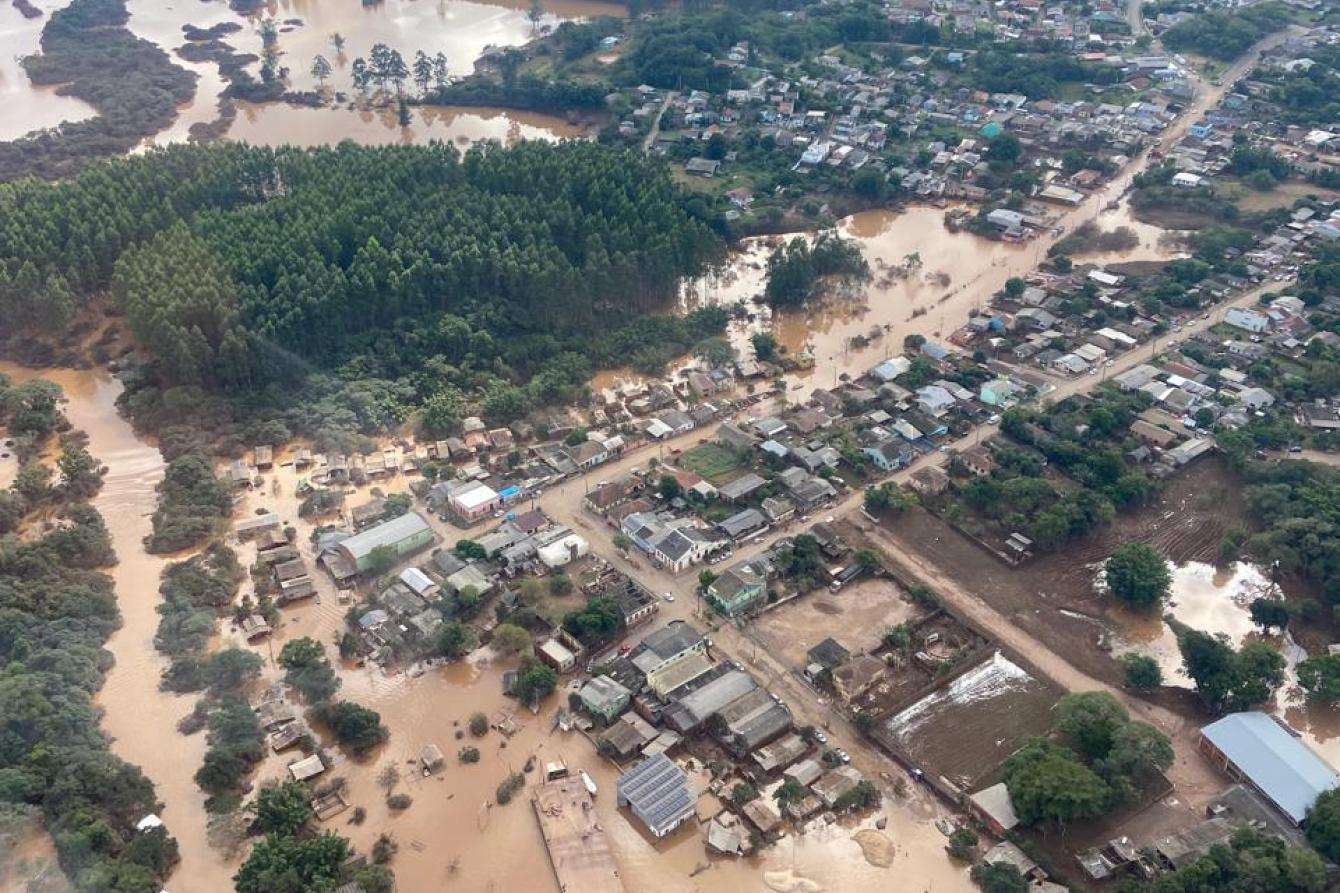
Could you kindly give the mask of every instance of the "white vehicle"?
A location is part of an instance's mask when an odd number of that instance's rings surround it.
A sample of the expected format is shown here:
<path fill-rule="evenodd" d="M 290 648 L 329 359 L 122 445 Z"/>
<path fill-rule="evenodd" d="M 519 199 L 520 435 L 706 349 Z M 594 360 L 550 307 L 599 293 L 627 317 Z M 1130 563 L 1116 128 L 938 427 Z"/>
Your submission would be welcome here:
<path fill-rule="evenodd" d="M 844 764 L 850 763 L 850 755 L 844 750 L 840 748 L 833 751 Z"/>
<path fill-rule="evenodd" d="M 662 597 L 667 603 L 674 602 L 674 595 L 669 592 L 665 592 Z"/>
<path fill-rule="evenodd" d="M 821 730 L 815 730 L 814 735 L 815 740 L 820 744 L 826 744 L 828 739 L 826 734 Z"/>

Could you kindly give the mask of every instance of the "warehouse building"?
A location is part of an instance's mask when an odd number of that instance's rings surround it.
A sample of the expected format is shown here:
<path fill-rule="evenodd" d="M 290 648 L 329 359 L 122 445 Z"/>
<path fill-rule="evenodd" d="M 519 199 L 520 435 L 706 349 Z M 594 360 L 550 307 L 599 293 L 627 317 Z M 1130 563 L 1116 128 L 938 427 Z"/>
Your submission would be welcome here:
<path fill-rule="evenodd" d="M 1317 797 L 1340 784 L 1340 777 L 1334 769 L 1272 717 L 1259 711 L 1231 714 L 1201 729 L 1200 748 L 1223 771 L 1248 785 L 1272 804 L 1296 825 L 1301 825 Z"/>
<path fill-rule="evenodd" d="M 340 541 L 322 556 L 322 561 L 336 578 L 342 580 L 367 571 L 372 565 L 374 551 L 388 546 L 399 560 L 432 544 L 435 540 L 435 536 L 427 521 L 417 511 L 408 513 L 384 522 Z"/>
<path fill-rule="evenodd" d="M 617 802 L 620 807 L 627 807 L 647 828 L 650 833 L 657 838 L 664 837 L 693 815 L 695 811 L 695 800 L 688 787 L 688 778 L 685 772 L 662 753 L 643 761 L 619 777 L 617 784 Z"/>

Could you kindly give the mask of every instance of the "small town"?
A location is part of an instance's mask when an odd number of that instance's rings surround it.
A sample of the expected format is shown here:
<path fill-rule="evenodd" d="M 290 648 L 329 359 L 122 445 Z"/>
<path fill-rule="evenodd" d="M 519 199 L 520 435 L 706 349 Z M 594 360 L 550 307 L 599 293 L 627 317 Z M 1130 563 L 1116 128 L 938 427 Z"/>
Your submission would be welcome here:
<path fill-rule="evenodd" d="M 418 890 L 1147 892 L 1321 893 L 1340 886 L 1340 7 L 1322 0 L 995 0 L 535 1 L 525 4 L 250 0 L 159 9 L 145 0 L 17 0 L 0 21 L 15 122 L 0 143 L 0 661 L 0 888 L 31 893 L 388 893 Z"/>

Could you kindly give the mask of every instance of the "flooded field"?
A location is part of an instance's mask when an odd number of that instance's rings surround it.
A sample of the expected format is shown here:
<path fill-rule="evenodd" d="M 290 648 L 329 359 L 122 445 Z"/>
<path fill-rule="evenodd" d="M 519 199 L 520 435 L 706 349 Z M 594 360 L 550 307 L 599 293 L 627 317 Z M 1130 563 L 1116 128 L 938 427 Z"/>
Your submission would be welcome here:
<path fill-rule="evenodd" d="M 38 0 L 33 4 L 45 14 L 41 17 L 29 19 L 22 15 L 17 7 L 7 2 L 0 4 L 0 109 L 0 140 L 11 140 L 32 131 L 56 126 L 65 121 L 78 121 L 95 115 L 93 108 L 77 98 L 58 95 L 56 87 L 35 86 L 30 81 L 20 62 L 22 58 L 38 51 L 42 29 L 51 11 L 59 9 L 66 4 L 66 0 Z"/>
<path fill-rule="evenodd" d="M 269 146 L 292 145 L 306 147 L 333 144 L 349 139 L 364 145 L 421 143 L 434 140 L 467 143 L 488 139 L 510 144 L 523 139 L 553 140 L 585 137 L 588 131 L 585 127 L 568 123 L 563 117 L 531 112 L 483 108 L 439 107 L 413 107 L 411 124 L 402 127 L 394 109 L 352 108 L 345 107 L 325 109 L 294 107 L 281 104 L 237 103 L 237 116 L 226 134 L 228 139 Z"/>

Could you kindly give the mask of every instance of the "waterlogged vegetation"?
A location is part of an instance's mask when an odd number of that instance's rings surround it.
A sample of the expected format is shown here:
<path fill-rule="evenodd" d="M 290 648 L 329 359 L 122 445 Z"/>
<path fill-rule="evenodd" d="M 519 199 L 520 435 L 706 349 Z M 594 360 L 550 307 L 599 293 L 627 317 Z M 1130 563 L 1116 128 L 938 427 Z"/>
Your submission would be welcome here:
<path fill-rule="evenodd" d="M 89 120 L 62 123 L 59 127 L 0 144 L 0 180 L 12 180 L 29 174 L 49 179 L 70 176 L 95 158 L 124 153 L 148 136 L 168 126 L 177 114 L 177 107 L 195 94 L 194 75 L 172 62 L 164 50 L 132 34 L 126 26 L 129 18 L 125 0 L 76 0 L 52 13 L 42 32 L 41 53 L 24 59 L 24 68 L 34 85 L 63 85 L 63 91 L 92 105 L 100 114 Z"/>
<path fill-rule="evenodd" d="M 108 533 L 99 514 L 85 502 L 97 486 L 24 485 L 22 477 L 2 500 L 11 513 L 10 529 L 0 539 L 0 663 L 6 668 L 0 684 L 0 813 L 11 814 L 30 808 L 38 808 L 54 841 L 62 869 L 77 890 L 132 893 L 159 888 L 177 859 L 177 843 L 161 828 L 142 833 L 135 830 L 135 823 L 158 808 L 153 786 L 139 770 L 110 753 L 91 699 L 101 686 L 110 659 L 103 646 L 120 621 L 112 581 L 103 571 L 115 561 Z M 59 412 L 59 388 L 41 381 L 14 387 L 0 378 L 0 426 L 19 435 L 34 458 L 58 429 L 67 427 Z M 30 524 L 31 532 L 20 540 L 12 529 Z M 26 467 L 29 482 L 38 477 L 35 460 Z M 38 511 L 50 524 L 37 521 Z"/>
<path fill-rule="evenodd" d="M 1289 20 L 1287 8 L 1283 4 L 1271 2 L 1234 10 L 1210 10 L 1173 26 L 1162 37 L 1164 45 L 1173 50 L 1191 52 L 1221 61 L 1233 61 L 1264 37 L 1286 26 Z"/>
<path fill-rule="evenodd" d="M 101 165 L 60 186 L 27 181 L 0 190 L 0 307 L 28 331 L 59 332 L 92 294 L 110 286 L 131 330 L 154 358 L 131 382 L 128 408 L 154 428 L 189 415 L 204 431 L 265 406 L 297 432 L 373 431 L 400 422 L 417 406 L 431 406 L 434 427 L 445 428 L 472 411 L 506 422 L 540 404 L 575 396 L 598 367 L 627 364 L 653 370 L 724 327 L 730 311 L 715 307 L 684 317 L 647 315 L 667 305 L 681 277 L 696 274 L 723 254 L 723 243 L 660 169 L 638 155 L 590 145 L 524 143 L 513 148 L 474 147 L 463 155 L 451 146 L 277 150 L 231 145 L 175 148 Z"/>

